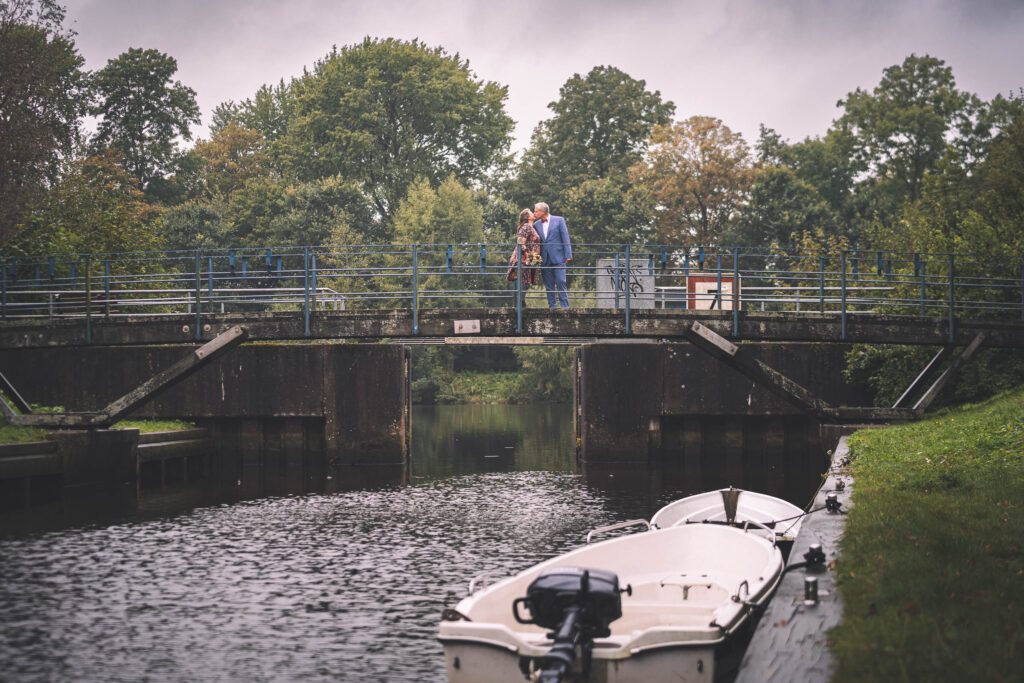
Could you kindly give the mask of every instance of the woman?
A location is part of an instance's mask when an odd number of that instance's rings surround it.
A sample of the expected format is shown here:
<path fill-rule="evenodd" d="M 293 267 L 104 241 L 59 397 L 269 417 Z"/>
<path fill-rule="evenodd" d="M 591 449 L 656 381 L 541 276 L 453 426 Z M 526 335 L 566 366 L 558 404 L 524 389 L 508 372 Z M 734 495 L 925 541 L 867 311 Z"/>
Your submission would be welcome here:
<path fill-rule="evenodd" d="M 541 260 L 540 237 L 533 225 L 534 215 L 530 209 L 525 209 L 519 214 L 516 238 L 517 248 L 513 250 L 509 260 L 509 267 L 506 279 L 511 282 L 516 281 L 519 271 L 517 266 L 518 256 L 521 250 L 523 256 L 522 271 L 522 291 L 525 304 L 525 294 L 529 286 L 538 284 L 540 278 L 538 270 Z"/>

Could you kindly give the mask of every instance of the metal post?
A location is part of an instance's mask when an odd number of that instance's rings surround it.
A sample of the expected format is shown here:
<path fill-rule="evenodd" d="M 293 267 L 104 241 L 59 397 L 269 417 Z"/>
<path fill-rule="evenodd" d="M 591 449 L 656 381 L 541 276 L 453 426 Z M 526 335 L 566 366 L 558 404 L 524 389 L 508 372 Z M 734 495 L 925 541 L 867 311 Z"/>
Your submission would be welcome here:
<path fill-rule="evenodd" d="M 625 247 L 626 267 L 625 292 L 625 332 L 628 336 L 632 334 L 631 321 L 631 245 L 627 244 Z"/>
<path fill-rule="evenodd" d="M 523 250 L 523 245 L 517 243 L 516 247 L 517 251 L 517 268 L 516 291 L 516 299 L 517 317 L 516 330 L 517 334 L 522 334 L 523 328 L 523 293 L 522 282 L 523 272 L 522 268 Z"/>
<path fill-rule="evenodd" d="M 841 341 L 846 341 L 847 337 L 847 250 L 841 251 L 841 333 L 840 337 Z"/>
<path fill-rule="evenodd" d="M 722 310 L 722 263 L 721 252 L 719 251 L 717 255 L 716 267 L 717 275 L 717 282 L 716 299 L 718 303 L 719 310 Z M 714 303 L 712 302 L 712 308 Z"/>
<path fill-rule="evenodd" d="M 920 295 L 919 314 L 922 318 L 926 316 L 927 284 L 926 265 L 928 264 L 924 261 L 919 261 L 918 264 L 920 280 Z"/>
<path fill-rule="evenodd" d="M 86 306 L 86 344 L 92 344 L 92 325 L 91 304 L 92 294 L 91 271 L 91 257 L 87 255 L 85 258 L 85 272 Z"/>
<path fill-rule="evenodd" d="M 819 313 L 825 313 L 825 282 L 824 271 L 826 263 L 826 257 L 822 255 L 819 259 Z"/>
<path fill-rule="evenodd" d="M 614 284 L 613 288 L 614 292 L 614 307 L 616 310 L 619 306 L 620 298 L 619 288 L 622 280 L 621 273 L 620 255 L 617 249 L 615 256 L 614 271 Z"/>
<path fill-rule="evenodd" d="M 0 287 L 0 319 L 6 320 L 7 288 L 7 263 L 4 259 L 0 264 Z M 1022 315 L 1024 315 L 1024 308 L 1022 308 Z M 1024 269 L 1022 269 L 1022 274 L 1024 274 Z M 1024 293 L 1022 293 L 1022 297 L 1024 297 Z"/>
<path fill-rule="evenodd" d="M 739 269 L 738 265 L 739 253 L 738 247 L 733 247 L 733 261 L 732 303 L 732 314 L 733 319 L 732 326 L 732 334 L 733 338 L 739 337 Z"/>
<path fill-rule="evenodd" d="M 313 313 L 315 313 L 317 304 L 317 271 L 316 254 L 311 252 L 310 257 L 311 281 L 311 308 Z"/>
<path fill-rule="evenodd" d="M 213 257 L 209 255 L 208 260 L 208 298 L 212 305 L 214 300 L 214 266 Z"/>
<path fill-rule="evenodd" d="M 413 336 L 418 335 L 418 245 L 412 245 L 412 313 L 413 319 L 412 332 Z"/>
<path fill-rule="evenodd" d="M 200 261 L 200 255 L 197 249 L 194 255 L 194 277 L 195 317 L 195 327 L 194 336 L 196 340 L 202 340 L 201 325 L 201 284 Z"/>
<path fill-rule="evenodd" d="M 1020 269 L 1021 299 L 1021 319 L 1024 320 L 1024 264 L 1022 264 Z"/>
<path fill-rule="evenodd" d="M 310 256 L 308 247 L 304 247 L 303 251 L 304 261 L 304 308 L 303 312 L 304 318 L 304 337 L 310 337 L 310 286 L 311 282 L 310 277 Z"/>
<path fill-rule="evenodd" d="M 956 335 L 955 322 L 955 289 L 954 285 L 955 269 L 955 261 L 954 256 L 951 252 L 948 256 L 948 339 L 949 343 L 954 343 Z"/>
<path fill-rule="evenodd" d="M 446 272 L 450 274 L 453 270 L 453 248 L 451 244 L 448 244 L 446 250 Z"/>
<path fill-rule="evenodd" d="M 486 274 L 486 257 L 487 259 L 486 245 L 481 243 L 480 250 L 480 274 Z"/>
<path fill-rule="evenodd" d="M 104 281 L 105 317 L 109 318 L 110 314 L 111 275 L 111 268 L 109 259 L 104 259 Z"/>

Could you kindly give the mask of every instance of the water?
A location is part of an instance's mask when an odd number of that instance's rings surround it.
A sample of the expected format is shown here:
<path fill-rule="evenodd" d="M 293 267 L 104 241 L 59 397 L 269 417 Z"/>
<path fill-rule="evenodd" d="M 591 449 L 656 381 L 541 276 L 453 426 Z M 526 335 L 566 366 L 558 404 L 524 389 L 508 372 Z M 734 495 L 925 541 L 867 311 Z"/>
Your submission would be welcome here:
<path fill-rule="evenodd" d="M 664 503 L 688 491 L 661 478 L 616 479 L 614 472 L 580 476 L 573 473 L 571 414 L 567 406 L 510 407 L 458 406 L 414 410 L 413 463 L 407 480 L 338 494 L 297 496 L 213 505 L 157 516 L 144 516 L 0 539 L 0 681 L 444 681 L 442 651 L 434 636 L 440 613 L 464 595 L 469 578 L 486 570 L 506 575 L 581 544 L 588 529 L 607 523 L 650 515 Z"/>

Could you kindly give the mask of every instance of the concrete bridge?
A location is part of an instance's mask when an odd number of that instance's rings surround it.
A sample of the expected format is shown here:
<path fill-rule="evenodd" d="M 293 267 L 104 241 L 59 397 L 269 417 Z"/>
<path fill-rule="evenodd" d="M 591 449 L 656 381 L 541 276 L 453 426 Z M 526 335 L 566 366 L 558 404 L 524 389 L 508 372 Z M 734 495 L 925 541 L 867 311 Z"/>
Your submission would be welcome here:
<path fill-rule="evenodd" d="M 0 349 L 193 343 L 207 341 L 234 326 L 244 326 L 250 341 L 324 340 L 418 344 L 489 344 L 586 343 L 596 341 L 656 340 L 683 341 L 696 321 L 734 342 L 793 342 L 940 345 L 965 345 L 980 333 L 986 332 L 986 347 L 1024 348 L 1024 320 L 921 317 L 868 312 L 861 313 L 775 312 L 655 309 L 632 311 L 628 321 L 622 310 L 580 308 L 564 310 L 497 308 L 420 310 L 416 316 L 408 309 L 385 310 L 317 311 L 308 320 L 302 311 L 127 316 L 86 318 L 16 319 L 0 324 Z"/>

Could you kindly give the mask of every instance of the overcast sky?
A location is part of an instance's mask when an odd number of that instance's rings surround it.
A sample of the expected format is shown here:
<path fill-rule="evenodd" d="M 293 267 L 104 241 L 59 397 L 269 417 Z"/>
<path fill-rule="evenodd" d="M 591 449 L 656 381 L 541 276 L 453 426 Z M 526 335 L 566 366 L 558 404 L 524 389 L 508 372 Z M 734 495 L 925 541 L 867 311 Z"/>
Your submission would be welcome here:
<path fill-rule="evenodd" d="M 761 122 L 793 140 L 823 133 L 837 114 L 835 102 L 855 87 L 874 88 L 883 70 L 913 52 L 941 57 L 952 67 L 960 87 L 987 98 L 1024 87 L 1024 0 L 914 0 L 903 2 L 879 0 L 365 0 L 67 0 L 69 20 L 88 69 L 97 69 L 129 47 L 160 49 L 179 60 L 179 80 L 196 90 L 205 125 L 218 102 L 249 98 L 260 85 L 297 75 L 332 48 L 358 42 L 365 36 L 417 38 L 467 58 L 477 77 L 509 86 L 507 110 L 516 122 L 516 149 L 525 146 L 536 123 L 549 116 L 548 106 L 568 78 L 598 65 L 615 65 L 676 103 L 678 119 L 697 114 L 716 116 L 754 142 Z"/>

